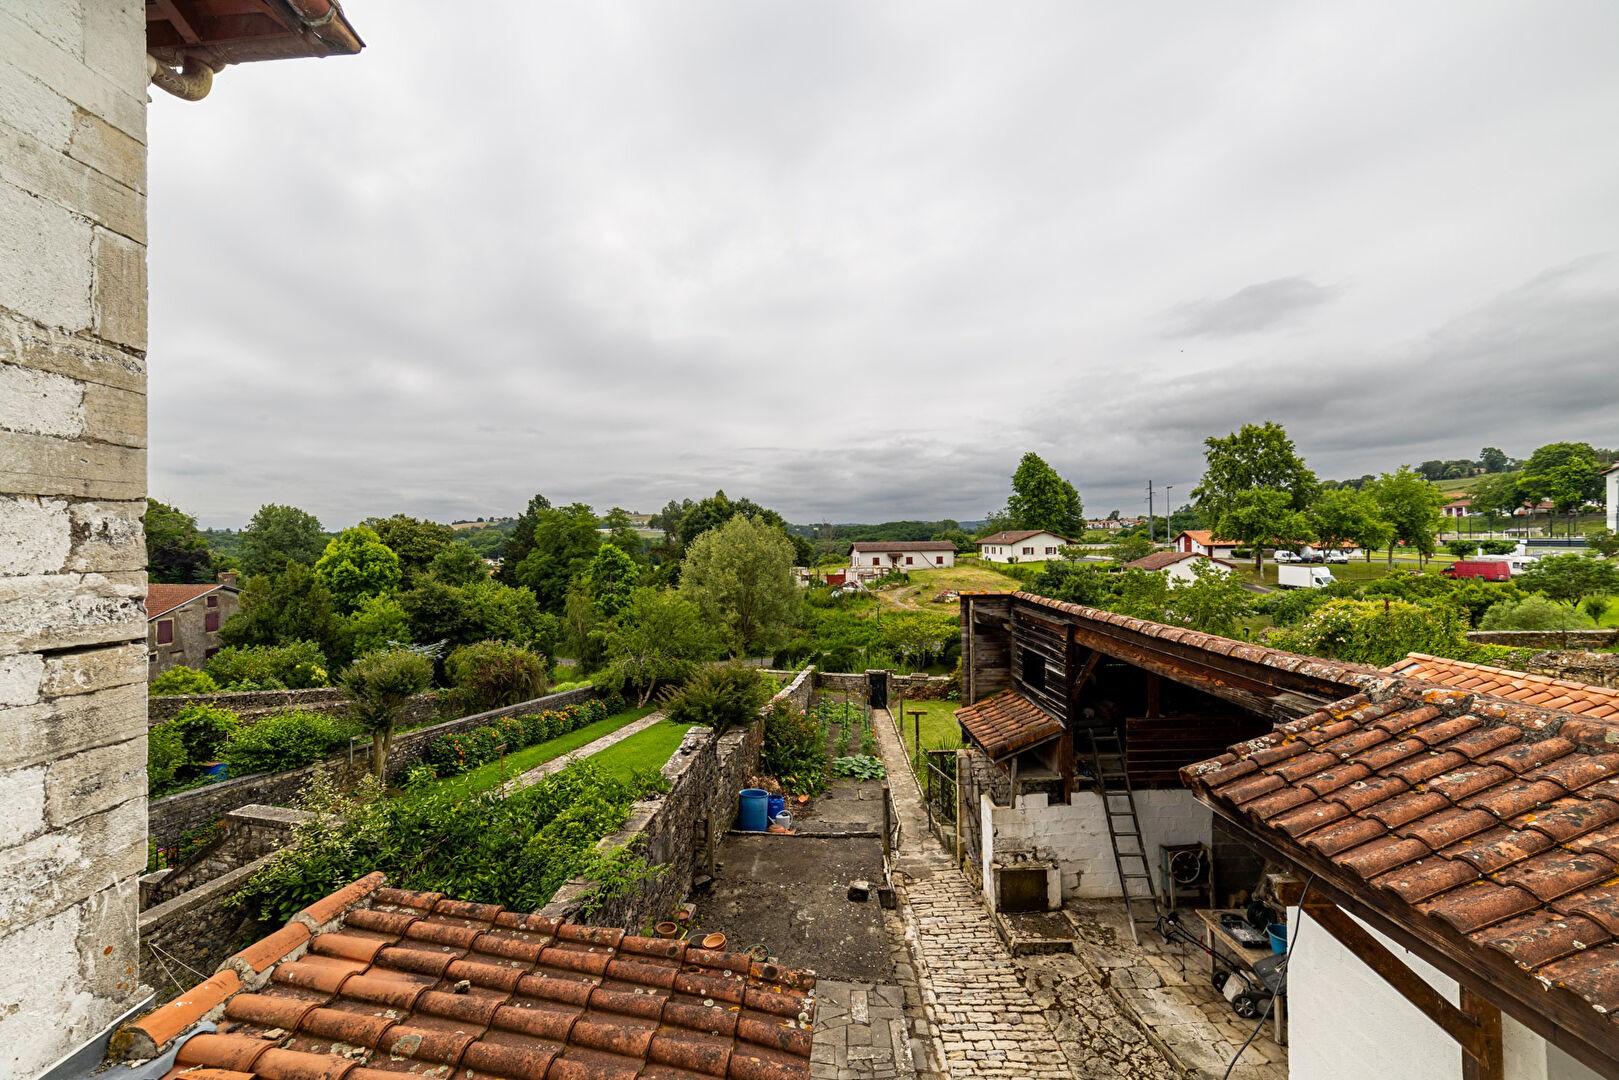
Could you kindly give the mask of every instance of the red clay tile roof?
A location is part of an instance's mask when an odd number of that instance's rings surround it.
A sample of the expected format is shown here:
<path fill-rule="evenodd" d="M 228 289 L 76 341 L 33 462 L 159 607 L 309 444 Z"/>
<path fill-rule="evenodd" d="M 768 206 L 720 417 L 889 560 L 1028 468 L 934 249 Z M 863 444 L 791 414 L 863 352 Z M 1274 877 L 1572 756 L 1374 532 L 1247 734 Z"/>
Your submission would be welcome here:
<path fill-rule="evenodd" d="M 1377 695 L 1358 694 L 1236 747 L 1221 757 L 1181 770 L 1184 784 L 1305 866 L 1330 864 L 1345 888 L 1375 897 L 1377 910 L 1423 939 L 1444 938 L 1465 949 L 1491 950 L 1511 960 L 1525 982 L 1512 990 L 1521 1000 L 1543 1000 L 1548 993 L 1619 1022 L 1619 746 L 1619 724 L 1412 682 Z"/>
<path fill-rule="evenodd" d="M 955 716 L 972 740 L 993 760 L 999 760 L 1044 742 L 1062 733 L 1062 723 L 1013 690 L 1005 690 L 972 705 L 955 710 Z"/>
<path fill-rule="evenodd" d="M 1174 538 L 1178 540 L 1180 536 L 1187 536 L 1195 542 L 1205 546 L 1238 546 L 1239 542 L 1234 540 L 1214 539 L 1211 530 L 1183 530 Z"/>
<path fill-rule="evenodd" d="M 1206 559 L 1213 564 L 1233 568 L 1233 564 L 1226 560 L 1213 558 L 1198 553 L 1167 550 L 1154 552 L 1139 559 L 1124 564 L 1125 567 L 1153 571 L 1165 569 L 1180 562 L 1192 559 Z"/>
<path fill-rule="evenodd" d="M 988 544 L 1014 544 L 1038 535 L 1049 535 L 1062 541 L 1066 544 L 1071 544 L 1072 540 L 1047 530 L 1011 530 L 996 533 L 982 538 L 976 541 L 979 545 Z"/>
<path fill-rule="evenodd" d="M 957 552 L 956 544 L 948 541 L 900 541 L 892 542 L 870 541 L 862 541 L 851 544 L 851 551 L 906 552 Z"/>
<path fill-rule="evenodd" d="M 1619 718 L 1619 690 L 1562 680 L 1547 676 L 1503 669 L 1467 662 L 1414 653 L 1384 669 L 1392 673 L 1446 686 L 1595 718 Z"/>
<path fill-rule="evenodd" d="M 284 929 L 228 959 L 214 978 L 117 1033 L 113 1051 L 127 1057 L 148 1055 L 211 1013 L 219 1018 L 219 1032 L 196 1035 L 185 1042 L 166 1080 L 178 1080 L 197 1068 L 231 1070 L 265 1080 L 398 1080 L 401 1074 L 457 1080 L 715 1080 L 794 1080 L 808 1077 L 815 974 L 754 961 L 746 954 L 703 951 L 682 940 L 654 939 L 420 893 L 386 888 L 376 873 L 301 911 Z"/>
<path fill-rule="evenodd" d="M 219 584 L 189 585 L 153 584 L 148 586 L 148 592 L 145 604 L 149 620 L 169 612 L 182 605 L 224 587 Z"/>

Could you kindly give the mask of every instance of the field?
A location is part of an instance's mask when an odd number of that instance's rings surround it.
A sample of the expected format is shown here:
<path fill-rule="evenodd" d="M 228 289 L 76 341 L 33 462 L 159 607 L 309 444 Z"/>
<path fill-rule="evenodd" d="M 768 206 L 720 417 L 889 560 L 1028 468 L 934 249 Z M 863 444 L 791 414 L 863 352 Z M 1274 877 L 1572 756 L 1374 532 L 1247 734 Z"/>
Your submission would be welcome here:
<path fill-rule="evenodd" d="M 1017 579 L 990 568 L 990 564 L 974 562 L 947 568 L 915 570 L 909 571 L 910 584 L 897 588 L 885 589 L 875 594 L 885 609 L 922 610 L 956 614 L 955 604 L 933 603 L 934 598 L 943 591 L 969 592 L 1011 592 L 1022 586 Z"/>
<path fill-rule="evenodd" d="M 669 759 L 686 735 L 691 725 L 665 720 L 614 745 L 588 759 L 605 774 L 620 779 L 630 779 L 636 772 L 660 769 Z"/>
<path fill-rule="evenodd" d="M 487 790 L 510 778 L 587 744 L 649 714 L 654 707 L 628 709 L 563 736 L 522 749 L 505 757 L 504 761 L 491 762 L 464 774 L 439 781 L 440 788 L 459 796 L 466 796 Z M 624 742 L 634 742 L 639 735 Z"/>
<path fill-rule="evenodd" d="M 954 716 L 954 710 L 961 707 L 960 701 L 907 701 L 902 704 L 905 712 L 922 711 L 920 730 L 922 747 L 926 749 L 940 749 L 955 748 L 962 745 L 959 726 Z M 900 713 L 901 703 L 897 700 L 892 703 L 896 721 L 902 721 L 902 732 L 907 754 L 914 759 L 916 752 L 916 723 L 913 717 Z"/>

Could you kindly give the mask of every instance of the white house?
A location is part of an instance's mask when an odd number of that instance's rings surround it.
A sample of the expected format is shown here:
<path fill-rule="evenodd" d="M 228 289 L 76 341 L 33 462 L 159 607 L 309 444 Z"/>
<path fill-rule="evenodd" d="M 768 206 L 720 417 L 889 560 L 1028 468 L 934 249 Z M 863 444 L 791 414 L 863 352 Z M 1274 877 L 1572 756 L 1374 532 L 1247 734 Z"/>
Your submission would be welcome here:
<path fill-rule="evenodd" d="M 1218 559 L 1230 559 L 1239 544 L 1235 541 L 1213 538 L 1211 530 L 1185 530 L 1176 536 L 1173 543 L 1176 551 L 1198 554 Z"/>
<path fill-rule="evenodd" d="M 1175 581 L 1191 582 L 1196 580 L 1195 568 L 1200 564 L 1212 567 L 1223 573 L 1229 573 L 1237 568 L 1234 564 L 1222 559 L 1214 559 L 1202 554 L 1169 550 L 1157 552 L 1125 564 L 1125 568 L 1162 572 Z"/>
<path fill-rule="evenodd" d="M 1609 467 L 1605 472 L 1606 488 L 1606 524 L 1608 529 L 1619 531 L 1619 463 Z"/>
<path fill-rule="evenodd" d="M 986 560 L 999 563 L 1042 562 L 1060 558 L 1061 547 L 1072 545 L 1073 541 L 1054 533 L 1038 530 L 1015 530 L 998 532 L 979 541 L 980 553 Z"/>
<path fill-rule="evenodd" d="M 913 542 L 877 541 L 860 541 L 851 545 L 850 568 L 907 569 L 944 568 L 955 566 L 956 546 L 949 541 L 917 541 Z"/>

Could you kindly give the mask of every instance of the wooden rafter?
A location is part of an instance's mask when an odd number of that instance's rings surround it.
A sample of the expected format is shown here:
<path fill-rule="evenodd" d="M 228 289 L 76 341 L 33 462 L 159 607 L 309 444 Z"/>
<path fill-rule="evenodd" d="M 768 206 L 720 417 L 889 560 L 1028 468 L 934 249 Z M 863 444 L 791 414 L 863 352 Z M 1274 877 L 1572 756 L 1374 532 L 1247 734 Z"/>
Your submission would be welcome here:
<path fill-rule="evenodd" d="M 161 17 L 172 25 L 187 45 L 198 45 L 203 40 L 187 18 L 180 12 L 172 0 L 152 0 L 151 6 Z"/>

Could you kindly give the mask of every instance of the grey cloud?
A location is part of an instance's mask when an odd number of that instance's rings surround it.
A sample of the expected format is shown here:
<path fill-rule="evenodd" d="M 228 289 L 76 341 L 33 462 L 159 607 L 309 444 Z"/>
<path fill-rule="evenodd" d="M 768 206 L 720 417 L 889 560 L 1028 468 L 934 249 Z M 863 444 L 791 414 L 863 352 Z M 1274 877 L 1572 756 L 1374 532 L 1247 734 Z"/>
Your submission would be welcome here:
<path fill-rule="evenodd" d="M 1221 300 L 1205 300 L 1178 305 L 1168 313 L 1166 335 L 1171 338 L 1228 337 L 1259 332 L 1293 321 L 1312 310 L 1330 302 L 1340 294 L 1339 288 L 1319 285 L 1305 278 L 1294 276 L 1249 285 Z"/>

